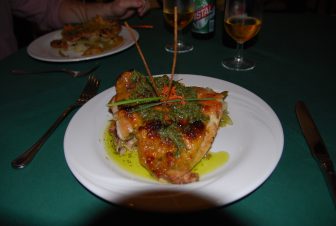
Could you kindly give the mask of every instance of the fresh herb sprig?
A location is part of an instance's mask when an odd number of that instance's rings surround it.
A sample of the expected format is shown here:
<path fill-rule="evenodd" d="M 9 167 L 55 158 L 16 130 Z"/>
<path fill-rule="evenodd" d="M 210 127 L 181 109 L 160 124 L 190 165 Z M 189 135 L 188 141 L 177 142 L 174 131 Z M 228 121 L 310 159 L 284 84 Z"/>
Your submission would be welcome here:
<path fill-rule="evenodd" d="M 189 101 L 189 102 L 194 101 L 198 101 L 213 100 L 217 100 L 214 98 L 189 98 L 185 99 L 176 99 L 168 100 L 161 102 L 151 103 L 143 105 L 140 106 L 133 110 L 133 112 L 144 110 L 149 108 L 153 107 L 166 103 L 172 103 L 176 102 Z"/>
<path fill-rule="evenodd" d="M 162 97 L 151 97 L 147 98 L 143 98 L 131 99 L 114 102 L 108 104 L 109 107 L 116 106 L 132 104 L 137 104 L 141 105 L 139 106 L 133 110 L 133 112 L 138 111 L 140 111 L 146 109 L 163 104 L 168 103 L 180 102 L 184 101 L 189 102 L 194 101 L 198 101 L 217 100 L 214 98 L 192 98 L 178 99 L 174 99 L 162 101 Z"/>
<path fill-rule="evenodd" d="M 141 104 L 151 102 L 158 101 L 162 99 L 162 97 L 151 97 L 147 98 L 144 98 L 130 99 L 114 102 L 109 103 L 108 105 L 109 107 L 122 105 L 135 104 Z"/>

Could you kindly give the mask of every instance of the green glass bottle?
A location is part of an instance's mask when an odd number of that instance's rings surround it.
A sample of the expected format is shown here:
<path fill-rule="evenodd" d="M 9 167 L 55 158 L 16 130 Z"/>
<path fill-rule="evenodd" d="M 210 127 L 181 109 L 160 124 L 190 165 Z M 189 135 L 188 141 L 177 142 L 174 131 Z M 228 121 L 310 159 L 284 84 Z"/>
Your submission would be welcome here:
<path fill-rule="evenodd" d="M 206 40 L 214 37 L 215 29 L 215 7 L 216 5 L 215 0 L 195 0 L 195 12 L 193 21 L 192 26 L 192 34 L 194 38 Z"/>

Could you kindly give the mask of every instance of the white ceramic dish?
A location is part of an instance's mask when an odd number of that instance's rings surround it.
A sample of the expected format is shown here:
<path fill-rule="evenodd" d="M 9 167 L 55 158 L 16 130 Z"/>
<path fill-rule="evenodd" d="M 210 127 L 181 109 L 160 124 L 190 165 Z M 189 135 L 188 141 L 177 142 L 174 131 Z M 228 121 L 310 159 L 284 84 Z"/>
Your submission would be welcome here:
<path fill-rule="evenodd" d="M 32 57 L 39 60 L 51 62 L 74 62 L 94 59 L 103 57 L 118 53 L 130 47 L 135 43 L 131 35 L 127 29 L 123 25 L 120 34 L 124 39 L 124 41 L 121 45 L 100 54 L 89 56 L 80 56 L 76 53 L 71 54 L 67 57 L 60 55 L 57 49 L 50 47 L 50 41 L 57 39 L 61 39 L 61 30 L 54 31 L 44 35 L 38 38 L 31 43 L 30 44 L 27 49 L 28 54 Z M 132 31 L 135 35 L 137 41 L 139 39 L 139 35 L 136 30 L 132 29 Z"/>
<path fill-rule="evenodd" d="M 228 162 L 215 171 L 200 178 L 199 182 L 183 185 L 162 184 L 136 177 L 125 172 L 109 159 L 104 148 L 103 135 L 105 129 L 110 118 L 106 104 L 115 93 L 114 87 L 106 90 L 95 97 L 86 104 L 74 115 L 67 128 L 64 140 L 64 148 L 66 160 L 70 169 L 79 182 L 94 194 L 110 202 L 144 210 L 170 212 L 192 211 L 225 205 L 242 198 L 256 189 L 269 177 L 275 168 L 282 154 L 284 139 L 281 123 L 272 109 L 260 98 L 251 92 L 237 85 L 221 80 L 197 75 L 179 74 L 174 77 L 189 85 L 206 86 L 218 91 L 230 91 L 227 99 L 229 112 L 234 124 L 220 129 L 211 149 L 212 152 L 221 151 L 227 151 L 230 156 Z"/>

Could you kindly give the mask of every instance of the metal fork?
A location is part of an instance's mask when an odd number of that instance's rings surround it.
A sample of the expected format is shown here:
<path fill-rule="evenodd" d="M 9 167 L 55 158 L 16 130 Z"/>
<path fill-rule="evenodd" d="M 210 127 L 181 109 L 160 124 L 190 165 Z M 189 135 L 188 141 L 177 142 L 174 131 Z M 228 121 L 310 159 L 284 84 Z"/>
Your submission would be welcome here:
<path fill-rule="evenodd" d="M 27 164 L 31 162 L 33 158 L 52 133 L 65 118 L 71 111 L 83 105 L 89 100 L 97 94 L 98 88 L 100 83 L 101 82 L 94 77 L 95 76 L 90 76 L 80 96 L 76 101 L 76 102 L 66 108 L 62 113 L 40 139 L 27 150 L 20 155 L 15 159 L 12 162 L 12 166 L 15 168 L 24 168 Z"/>
<path fill-rule="evenodd" d="M 17 75 L 37 74 L 48 73 L 54 73 L 59 72 L 68 74 L 73 77 L 82 77 L 92 73 L 94 71 L 100 66 L 98 65 L 97 65 L 85 71 L 80 71 L 72 70 L 65 68 L 59 68 L 43 70 L 29 71 L 24 70 L 20 69 L 15 69 L 11 70 L 11 73 Z"/>

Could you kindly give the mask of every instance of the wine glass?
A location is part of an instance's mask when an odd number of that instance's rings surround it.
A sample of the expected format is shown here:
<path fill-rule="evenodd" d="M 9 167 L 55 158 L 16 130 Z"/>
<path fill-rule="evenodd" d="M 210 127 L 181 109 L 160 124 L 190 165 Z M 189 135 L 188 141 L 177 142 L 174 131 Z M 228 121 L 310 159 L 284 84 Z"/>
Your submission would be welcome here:
<path fill-rule="evenodd" d="M 163 0 L 163 12 L 164 18 L 168 25 L 174 28 L 174 8 L 176 5 L 177 9 L 177 18 L 178 16 L 177 22 L 178 30 L 181 31 L 185 28 L 192 22 L 194 14 L 195 9 L 194 6 L 194 0 Z M 181 37 L 179 35 L 179 38 L 177 42 L 177 52 L 179 53 L 183 53 L 188 52 L 193 50 L 193 46 L 182 41 Z M 174 52 L 174 45 L 175 44 L 171 43 L 165 46 L 166 51 L 170 52 Z"/>
<path fill-rule="evenodd" d="M 225 29 L 229 36 L 233 38 L 237 43 L 237 47 L 236 54 L 234 57 L 222 60 L 222 66 L 230 70 L 241 71 L 245 71 L 253 69 L 255 67 L 255 63 L 252 61 L 244 58 L 242 53 L 243 51 L 243 44 L 247 41 L 254 37 L 259 31 L 261 27 L 262 21 L 261 14 L 262 16 L 262 4 L 260 0 L 226 0 L 224 20 L 224 25 Z"/>

